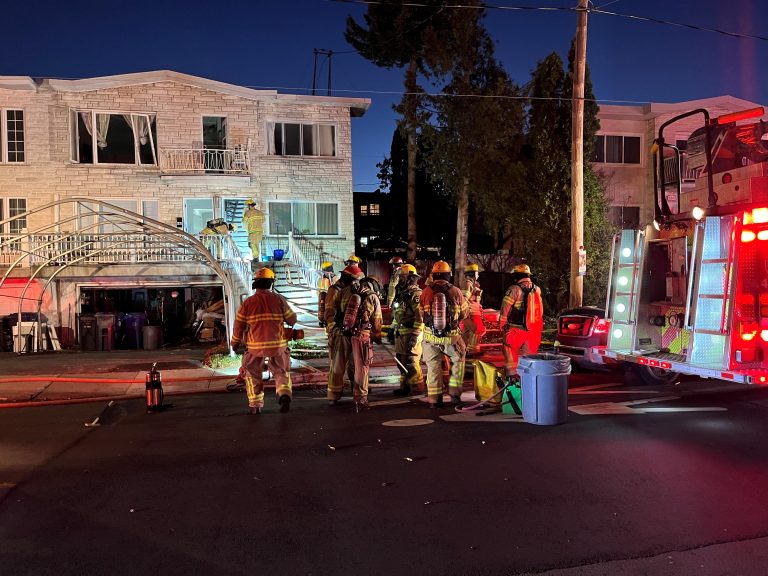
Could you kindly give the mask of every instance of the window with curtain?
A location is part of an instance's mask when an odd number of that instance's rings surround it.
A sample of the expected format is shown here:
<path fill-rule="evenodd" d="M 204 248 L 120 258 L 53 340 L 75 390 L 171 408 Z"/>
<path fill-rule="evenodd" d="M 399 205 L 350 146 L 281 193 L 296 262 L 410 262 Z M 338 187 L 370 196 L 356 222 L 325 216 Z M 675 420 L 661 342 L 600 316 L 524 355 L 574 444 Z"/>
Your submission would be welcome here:
<path fill-rule="evenodd" d="M 156 116 L 149 114 L 123 113 L 113 113 L 71 110 L 70 115 L 70 129 L 71 161 L 83 164 L 126 164 L 157 165 L 157 147 Z"/>
<path fill-rule="evenodd" d="M 293 156 L 336 157 L 335 126 L 325 124 L 269 123 L 268 130 L 273 136 L 269 144 L 268 153 L 272 155 Z"/>
<path fill-rule="evenodd" d="M 287 234 L 288 230 L 311 236 L 339 235 L 338 212 L 338 203 L 297 202 L 269 202 L 269 234 L 273 235 L 280 234 Z"/>

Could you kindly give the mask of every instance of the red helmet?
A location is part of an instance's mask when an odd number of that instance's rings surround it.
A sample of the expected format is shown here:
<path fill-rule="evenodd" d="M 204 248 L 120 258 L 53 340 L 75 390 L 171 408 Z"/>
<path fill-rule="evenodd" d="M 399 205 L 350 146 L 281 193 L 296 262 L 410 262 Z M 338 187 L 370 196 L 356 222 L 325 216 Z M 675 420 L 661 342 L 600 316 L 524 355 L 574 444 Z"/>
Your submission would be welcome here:
<path fill-rule="evenodd" d="M 365 276 L 363 272 L 359 267 L 354 265 L 350 265 L 343 269 L 341 273 L 346 274 L 352 276 L 356 280 L 361 280 Z"/>
<path fill-rule="evenodd" d="M 390 259 L 389 264 L 394 265 L 401 265 L 403 264 L 403 260 L 400 256 L 395 256 Z"/>

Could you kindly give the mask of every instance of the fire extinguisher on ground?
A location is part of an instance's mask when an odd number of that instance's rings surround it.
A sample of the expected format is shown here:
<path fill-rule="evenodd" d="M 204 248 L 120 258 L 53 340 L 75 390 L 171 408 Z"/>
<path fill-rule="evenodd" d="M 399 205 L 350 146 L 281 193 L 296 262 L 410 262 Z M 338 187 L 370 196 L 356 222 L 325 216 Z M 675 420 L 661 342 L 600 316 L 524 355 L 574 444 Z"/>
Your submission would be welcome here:
<path fill-rule="evenodd" d="M 145 398 L 147 413 L 152 413 L 164 409 L 163 399 L 164 401 L 164 395 L 161 378 L 161 373 L 157 368 L 157 363 L 154 363 L 149 371 L 146 375 L 146 379 Z"/>

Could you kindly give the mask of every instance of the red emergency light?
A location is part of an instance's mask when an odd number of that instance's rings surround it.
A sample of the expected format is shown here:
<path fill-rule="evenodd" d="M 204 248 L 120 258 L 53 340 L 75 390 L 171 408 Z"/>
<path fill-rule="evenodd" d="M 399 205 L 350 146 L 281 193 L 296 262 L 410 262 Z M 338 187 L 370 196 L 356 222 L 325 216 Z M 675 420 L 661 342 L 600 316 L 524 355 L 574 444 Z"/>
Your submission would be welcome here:
<path fill-rule="evenodd" d="M 762 107 L 755 108 L 731 113 L 720 116 L 711 120 L 709 124 L 716 125 L 720 125 L 732 123 L 741 120 L 760 117 L 765 114 L 764 108 Z"/>

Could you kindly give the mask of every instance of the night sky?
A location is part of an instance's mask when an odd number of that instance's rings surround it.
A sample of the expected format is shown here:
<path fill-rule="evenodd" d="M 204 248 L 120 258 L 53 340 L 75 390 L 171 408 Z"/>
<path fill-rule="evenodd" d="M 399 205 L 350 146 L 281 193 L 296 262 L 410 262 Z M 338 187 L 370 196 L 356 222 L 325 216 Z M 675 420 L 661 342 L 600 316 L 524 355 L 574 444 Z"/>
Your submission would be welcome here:
<path fill-rule="evenodd" d="M 332 60 L 334 95 L 372 98 L 374 104 L 364 118 L 353 120 L 353 190 L 369 191 L 377 189 L 376 165 L 388 152 L 395 120 L 391 104 L 400 99 L 402 72 L 379 69 L 352 52 L 343 37 L 346 17 L 351 14 L 360 20 L 366 6 L 322 0 L 188 0 L 184 2 L 155 1 L 83 0 L 75 2 L 29 0 L 4 3 L 0 75 L 78 78 L 163 69 L 168 69 L 244 86 L 278 89 L 282 92 L 305 92 L 312 87 L 313 48 L 337 51 Z M 768 42 L 601 14 L 590 14 L 587 56 L 596 96 L 601 102 L 673 102 L 728 94 L 768 105 Z M 516 83 L 526 83 L 537 63 L 554 50 L 565 59 L 577 24 L 575 11 L 518 11 L 490 9 L 485 22 L 497 44 L 497 54 Z M 594 0 L 594 5 L 610 11 L 749 35 L 768 36 L 768 0 Z M 578 0 L 497 0 L 496 6 L 574 7 Z M 326 93 L 327 62 L 319 58 L 319 93 Z"/>

